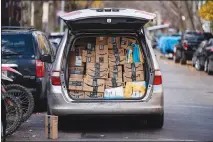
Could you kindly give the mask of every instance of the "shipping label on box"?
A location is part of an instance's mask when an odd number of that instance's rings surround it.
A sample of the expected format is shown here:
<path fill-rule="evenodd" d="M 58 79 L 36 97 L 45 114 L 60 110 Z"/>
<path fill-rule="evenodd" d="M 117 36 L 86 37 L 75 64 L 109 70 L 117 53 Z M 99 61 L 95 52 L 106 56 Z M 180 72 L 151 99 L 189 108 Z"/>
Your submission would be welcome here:
<path fill-rule="evenodd" d="M 90 92 L 85 92 L 85 99 L 100 99 L 104 98 L 104 93 Z"/>
<path fill-rule="evenodd" d="M 109 66 L 120 65 L 122 65 L 126 63 L 126 56 L 109 56 L 109 60 L 108 58 L 109 62 Z"/>
<path fill-rule="evenodd" d="M 85 76 L 84 81 L 83 91 L 92 92 L 101 92 L 99 93 L 104 92 L 105 80 L 103 79 L 93 79 L 86 77 Z"/>
<path fill-rule="evenodd" d="M 70 97 L 74 99 L 84 99 L 85 97 L 85 93 L 82 91 L 73 90 L 69 92 Z"/>
<path fill-rule="evenodd" d="M 105 89 L 104 94 L 104 98 L 107 99 L 119 99 L 124 98 L 124 91 L 123 87 L 118 87 L 114 88 L 111 88 Z"/>
<path fill-rule="evenodd" d="M 124 72 L 128 72 L 137 71 L 143 71 L 143 63 L 141 62 L 137 62 L 139 63 L 128 63 L 124 64 Z"/>
<path fill-rule="evenodd" d="M 123 77 L 124 82 L 140 81 L 144 81 L 144 72 L 142 71 L 138 71 L 134 72 L 124 72 Z"/>
<path fill-rule="evenodd" d="M 79 91 L 83 90 L 84 82 L 83 83 L 83 78 L 69 78 L 69 90 L 79 90 Z"/>
<path fill-rule="evenodd" d="M 116 51 L 112 50 L 107 51 L 109 52 L 109 56 L 115 56 L 115 54 L 120 54 L 118 55 L 120 56 L 124 56 L 125 54 L 124 49 L 117 49 L 118 51 L 117 52 L 119 53 L 115 53 L 115 52 Z"/>
<path fill-rule="evenodd" d="M 84 62 L 90 63 L 94 63 L 95 61 L 95 51 L 91 51 L 83 50 L 82 53 L 82 62 L 83 62 L 86 63 Z"/>
<path fill-rule="evenodd" d="M 96 45 L 107 45 L 108 43 L 108 37 L 96 37 Z"/>
<path fill-rule="evenodd" d="M 107 80 L 106 78 L 105 85 L 106 87 L 104 88 L 111 88 L 120 87 L 124 87 L 124 81 L 123 83 L 122 78 L 108 78 Z"/>
<path fill-rule="evenodd" d="M 46 138 L 51 139 L 57 139 L 58 137 L 58 116 L 48 115 L 46 115 L 45 118 L 45 134 Z"/>
<path fill-rule="evenodd" d="M 122 66 L 110 66 L 109 69 L 109 77 L 112 78 L 122 78 Z"/>

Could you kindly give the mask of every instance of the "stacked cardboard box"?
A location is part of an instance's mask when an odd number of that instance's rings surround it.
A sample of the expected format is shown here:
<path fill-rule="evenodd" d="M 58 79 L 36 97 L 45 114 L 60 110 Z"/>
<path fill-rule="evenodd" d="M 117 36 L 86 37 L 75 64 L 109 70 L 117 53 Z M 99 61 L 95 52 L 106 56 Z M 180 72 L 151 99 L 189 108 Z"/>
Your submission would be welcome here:
<path fill-rule="evenodd" d="M 143 63 L 141 62 L 137 63 L 132 63 L 124 64 L 124 72 L 123 76 L 124 82 L 128 82 L 139 81 L 143 81 L 144 79 Z"/>
<path fill-rule="evenodd" d="M 82 50 L 80 49 L 76 51 L 71 51 L 71 62 L 69 70 L 70 77 L 69 80 L 69 90 L 70 90 L 69 94 L 72 98 L 77 99 L 97 99 L 104 98 L 105 88 L 109 93 L 109 90 L 119 88 L 118 90 L 125 87 L 125 83 L 127 82 L 140 81 L 144 81 L 143 63 L 127 63 L 126 55 L 126 51 L 131 43 L 136 43 L 136 40 L 124 37 L 120 38 L 121 37 L 96 37 L 96 45 L 92 45 L 91 43 L 87 44 L 87 47 Z M 80 65 L 80 61 L 82 62 Z"/>

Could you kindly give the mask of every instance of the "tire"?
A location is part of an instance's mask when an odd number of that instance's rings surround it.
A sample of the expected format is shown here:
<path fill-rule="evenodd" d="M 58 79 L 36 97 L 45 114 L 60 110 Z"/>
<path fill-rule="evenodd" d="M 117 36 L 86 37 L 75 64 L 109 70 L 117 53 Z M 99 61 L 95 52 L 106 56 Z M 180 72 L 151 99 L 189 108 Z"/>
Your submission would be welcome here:
<path fill-rule="evenodd" d="M 201 71 L 201 67 L 199 57 L 197 60 L 196 58 L 195 65 L 196 70 Z"/>
<path fill-rule="evenodd" d="M 164 112 L 163 114 L 159 114 L 151 115 L 149 119 L 148 120 L 148 125 L 152 128 L 156 128 L 161 129 L 163 127 L 164 123 Z"/>
<path fill-rule="evenodd" d="M 174 58 L 173 58 L 175 63 L 179 63 L 180 62 L 180 58 L 181 52 L 178 50 L 177 50 L 175 55 Z"/>
<path fill-rule="evenodd" d="M 21 125 L 21 121 L 22 119 L 23 113 L 19 99 L 15 97 L 10 95 L 11 94 L 6 94 L 4 100 L 5 98 L 6 112 L 6 116 L 7 114 L 6 119 L 7 124 L 6 131 L 6 136 L 13 134 L 19 127 Z M 10 108 L 13 108 L 15 113 L 15 118 L 11 118 L 11 121 L 13 121 L 11 125 L 8 125 L 12 122 L 10 122 L 10 118 L 9 116 L 11 115 L 9 115 L 11 111 L 10 112 Z"/>
<path fill-rule="evenodd" d="M 210 71 L 209 66 L 209 62 L 207 62 L 207 74 L 209 75 L 213 75 L 213 71 Z"/>
<path fill-rule="evenodd" d="M 182 52 L 180 62 L 183 66 L 184 65 L 187 63 L 186 56 L 184 52 Z"/>
<path fill-rule="evenodd" d="M 23 108 L 23 113 L 22 122 L 26 121 L 32 114 L 34 109 L 35 104 L 33 95 L 32 94 L 27 88 L 21 85 L 17 84 L 9 84 L 11 85 L 6 85 L 5 88 L 7 92 L 11 92 L 11 95 L 13 92 L 13 95 L 19 98 L 21 102 L 22 110 Z M 16 94 L 15 91 L 19 92 L 19 91 L 23 93 L 19 93 L 19 96 L 17 92 Z M 24 103 L 26 102 L 22 100 L 26 100 L 27 103 Z"/>
<path fill-rule="evenodd" d="M 209 61 L 205 60 L 204 67 L 204 71 L 207 72 L 208 70 L 208 62 Z"/>

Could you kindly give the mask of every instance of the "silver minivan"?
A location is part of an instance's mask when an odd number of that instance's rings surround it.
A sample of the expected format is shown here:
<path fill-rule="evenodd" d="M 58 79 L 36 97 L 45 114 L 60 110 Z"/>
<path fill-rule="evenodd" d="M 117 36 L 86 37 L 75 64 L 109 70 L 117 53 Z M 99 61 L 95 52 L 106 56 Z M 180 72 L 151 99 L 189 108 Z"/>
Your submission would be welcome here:
<path fill-rule="evenodd" d="M 67 13 L 61 16 L 68 28 L 65 32 L 65 34 L 58 48 L 55 60 L 52 64 L 52 68 L 46 72 L 49 76 L 48 81 L 47 97 L 48 103 L 48 114 L 63 117 L 69 115 L 132 115 L 136 116 L 149 115 L 148 124 L 157 128 L 161 128 L 163 126 L 164 118 L 164 101 L 162 81 L 161 73 L 154 51 L 147 41 L 145 34 L 144 25 L 155 18 L 155 14 L 150 13 L 143 11 L 131 9 L 113 8 L 103 8 L 99 9 L 86 9 Z M 71 49 L 76 48 L 74 45 L 77 40 L 81 38 L 93 37 L 94 36 L 128 36 L 134 38 L 138 43 L 144 56 L 144 68 L 146 85 L 146 89 L 143 97 L 128 99 L 75 99 L 69 96 L 69 83 L 68 64 L 70 57 L 69 53 Z M 49 55 L 43 56 L 42 61 L 49 62 Z"/>

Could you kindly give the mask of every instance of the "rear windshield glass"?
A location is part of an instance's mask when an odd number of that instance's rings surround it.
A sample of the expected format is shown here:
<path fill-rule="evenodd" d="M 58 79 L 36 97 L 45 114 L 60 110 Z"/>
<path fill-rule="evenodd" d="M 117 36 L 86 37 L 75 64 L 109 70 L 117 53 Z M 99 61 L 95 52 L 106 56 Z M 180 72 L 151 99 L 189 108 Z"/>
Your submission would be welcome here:
<path fill-rule="evenodd" d="M 32 56 L 33 50 L 33 40 L 31 35 L 20 35 L 16 34 L 18 35 L 2 35 L 2 40 L 1 45 L 2 47 L 1 52 L 2 50 L 2 55 L 8 55 L 12 54 L 17 55 L 15 54 L 20 55 L 26 55 L 31 54 Z"/>
<path fill-rule="evenodd" d="M 193 42 L 200 42 L 204 40 L 205 38 L 204 34 L 194 33 L 187 33 L 186 35 L 185 33 L 185 38 L 184 39 L 189 41 L 190 43 L 190 41 Z"/>

